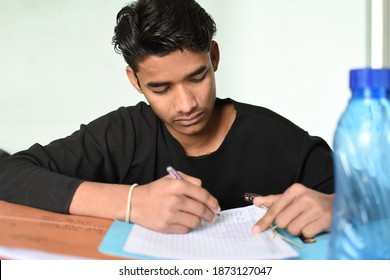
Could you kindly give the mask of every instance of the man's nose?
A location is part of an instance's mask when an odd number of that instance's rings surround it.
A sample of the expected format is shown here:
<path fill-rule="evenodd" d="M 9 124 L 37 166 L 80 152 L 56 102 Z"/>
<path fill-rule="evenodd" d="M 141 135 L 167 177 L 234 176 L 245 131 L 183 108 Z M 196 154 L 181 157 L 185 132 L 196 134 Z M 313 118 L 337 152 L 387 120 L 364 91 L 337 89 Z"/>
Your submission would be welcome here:
<path fill-rule="evenodd" d="M 188 113 L 192 112 L 193 108 L 195 108 L 197 104 L 195 99 L 193 95 L 190 90 L 187 89 L 183 86 L 178 86 L 176 90 L 177 90 L 175 98 L 175 109 L 177 112 L 184 113 Z"/>

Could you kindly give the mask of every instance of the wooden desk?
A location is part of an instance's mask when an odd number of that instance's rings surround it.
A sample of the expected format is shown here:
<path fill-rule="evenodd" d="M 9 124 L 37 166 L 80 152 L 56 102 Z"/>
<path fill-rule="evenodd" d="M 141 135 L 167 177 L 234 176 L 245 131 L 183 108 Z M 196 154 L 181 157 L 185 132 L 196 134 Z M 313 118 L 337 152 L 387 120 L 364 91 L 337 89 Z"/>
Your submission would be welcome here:
<path fill-rule="evenodd" d="M 111 224 L 112 220 L 81 216 L 60 214 L 10 203 L 4 201 L 0 201 L 0 247 L 7 247 L 32 250 L 41 251 L 53 254 L 58 254 L 77 258 L 96 259 L 122 259 L 117 257 L 103 254 L 98 251 L 98 247 Z"/>
<path fill-rule="evenodd" d="M 74 215 L 65 215 L 10 203 L 4 201 L 0 201 L 0 247 L 7 247 L 41 251 L 48 253 L 64 255 L 72 258 L 101 259 L 109 260 L 120 259 L 126 259 L 120 257 L 104 254 L 98 251 L 98 248 L 113 221 L 112 220 Z M 315 259 L 317 260 L 326 259 L 327 255 L 328 241 L 328 234 L 324 234 L 316 244 L 306 244 L 304 249 L 297 249 L 300 255 L 300 259 Z M 288 237 L 300 243 L 299 238 L 288 235 Z M 0 259 L 6 257 L 0 255 Z"/>

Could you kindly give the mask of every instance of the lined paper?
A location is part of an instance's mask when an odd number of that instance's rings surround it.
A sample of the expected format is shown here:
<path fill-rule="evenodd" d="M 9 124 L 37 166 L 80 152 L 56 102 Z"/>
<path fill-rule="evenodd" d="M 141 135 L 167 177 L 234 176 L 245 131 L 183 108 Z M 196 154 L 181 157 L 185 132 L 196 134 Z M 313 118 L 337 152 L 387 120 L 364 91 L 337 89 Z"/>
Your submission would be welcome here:
<path fill-rule="evenodd" d="M 298 257 L 297 252 L 290 247 L 287 243 L 278 236 L 274 236 L 272 232 L 266 231 L 259 234 L 251 234 L 251 227 L 264 215 L 266 210 L 252 205 L 250 206 L 226 210 L 221 212 L 215 223 L 208 223 L 203 220 L 199 227 L 191 232 L 186 234 L 169 234 L 159 233 L 142 227 L 138 225 L 134 226 L 128 237 L 123 250 L 129 253 L 164 259 L 285 259 Z"/>

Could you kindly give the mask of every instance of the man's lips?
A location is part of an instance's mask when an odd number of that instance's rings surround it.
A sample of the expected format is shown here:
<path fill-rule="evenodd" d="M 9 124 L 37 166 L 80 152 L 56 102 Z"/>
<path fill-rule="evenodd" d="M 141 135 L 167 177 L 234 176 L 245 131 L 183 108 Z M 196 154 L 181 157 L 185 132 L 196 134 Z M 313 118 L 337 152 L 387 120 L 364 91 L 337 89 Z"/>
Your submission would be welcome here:
<path fill-rule="evenodd" d="M 203 115 L 203 113 L 201 112 L 197 112 L 187 117 L 183 117 L 177 118 L 175 122 L 180 124 L 184 126 L 189 126 L 195 124 L 200 121 Z"/>

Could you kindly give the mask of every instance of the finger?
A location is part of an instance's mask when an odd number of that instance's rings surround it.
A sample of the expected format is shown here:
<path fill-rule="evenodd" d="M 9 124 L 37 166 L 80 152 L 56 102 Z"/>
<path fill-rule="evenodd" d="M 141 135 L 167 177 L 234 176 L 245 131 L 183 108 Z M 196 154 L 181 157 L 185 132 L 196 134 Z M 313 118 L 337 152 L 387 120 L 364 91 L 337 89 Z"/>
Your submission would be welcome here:
<path fill-rule="evenodd" d="M 275 202 L 268 209 L 266 214 L 262 218 L 262 219 L 257 222 L 253 229 L 253 232 L 256 233 L 263 231 L 272 226 L 273 223 L 280 228 L 285 229 L 286 227 L 290 233 L 291 229 L 293 235 L 299 235 L 300 231 L 304 225 L 305 219 L 304 215 L 301 220 L 296 219 L 302 216 L 303 210 L 301 206 L 295 206 L 291 204 L 286 204 L 288 205 L 283 204 L 284 207 L 278 207 Z"/>
<path fill-rule="evenodd" d="M 332 216 L 329 214 L 324 214 L 320 212 L 313 210 L 308 210 L 310 211 L 305 211 L 295 219 L 288 225 L 287 229 L 291 234 L 296 235 L 303 235 L 304 237 L 311 238 L 317 234 L 323 232 L 328 231 L 331 223 Z"/>
<path fill-rule="evenodd" d="M 290 230 L 291 226 L 295 231 L 300 231 L 300 230 L 305 224 L 306 219 L 310 218 L 310 213 L 306 211 L 305 213 L 305 209 L 304 205 L 297 203 L 290 203 L 283 208 L 275 218 L 274 223 L 280 228 L 284 229 L 289 228 Z M 313 220 L 313 217 L 312 219 L 307 222 L 310 222 Z"/>
<path fill-rule="evenodd" d="M 187 191 L 186 195 L 193 198 L 198 201 L 200 202 L 206 207 L 214 214 L 216 214 L 220 213 L 221 209 L 219 205 L 218 200 L 207 191 L 203 188 L 199 188 L 199 189 L 195 191 L 194 189 L 188 190 Z"/>
<path fill-rule="evenodd" d="M 177 224 L 172 224 L 167 227 L 163 229 L 157 229 L 151 228 L 149 229 L 156 230 L 161 233 L 178 234 L 185 234 L 191 231 L 193 229 L 189 227 Z"/>
<path fill-rule="evenodd" d="M 327 224 L 322 220 L 318 219 L 308 224 L 302 229 L 301 234 L 302 235 L 306 238 L 312 238 L 321 233 L 324 232 L 328 231 L 328 229 Z"/>
<path fill-rule="evenodd" d="M 205 189 L 193 184 L 188 181 L 184 180 L 180 180 L 181 182 L 185 184 L 181 190 L 182 194 L 201 203 L 206 207 L 212 212 L 215 214 L 219 213 L 221 210 L 217 199 L 213 196 Z"/>
<path fill-rule="evenodd" d="M 267 210 L 266 214 L 253 226 L 252 231 L 254 233 L 258 233 L 263 231 L 269 228 L 273 223 L 275 219 L 279 212 L 275 212 L 274 207 L 276 203 L 281 197 L 281 195 L 269 195 L 267 196 L 261 196 L 255 197 L 253 201 L 254 205 L 258 206 L 259 207 L 265 207 Z"/>
<path fill-rule="evenodd" d="M 178 210 L 172 209 L 170 211 L 166 211 L 163 213 L 153 221 L 148 220 L 144 225 L 146 227 L 159 232 L 168 233 L 185 233 L 197 227 L 201 223 L 201 218 L 192 214 Z"/>
<path fill-rule="evenodd" d="M 165 230 L 159 232 L 161 232 L 161 233 L 178 234 L 185 234 L 190 232 L 191 230 L 192 229 L 184 226 L 178 225 L 171 225 L 170 227 Z"/>
<path fill-rule="evenodd" d="M 204 220 L 208 222 L 213 222 L 215 218 L 215 213 L 209 209 L 206 205 L 198 201 L 191 198 L 186 197 L 186 198 L 182 200 L 180 204 L 178 204 L 178 210 L 181 211 L 186 212 L 194 216 Z"/>
<path fill-rule="evenodd" d="M 267 208 L 271 207 L 274 202 L 274 201 L 278 200 L 281 195 L 274 195 L 260 196 L 261 195 L 254 197 L 253 202 L 253 204 L 259 207 L 261 207 L 265 206 L 265 208 Z"/>
<path fill-rule="evenodd" d="M 287 191 L 280 195 L 272 195 L 261 197 L 256 197 L 253 201 L 257 204 L 266 206 L 268 209 L 266 214 L 256 223 L 252 229 L 252 233 L 258 233 L 263 231 L 267 229 L 278 219 L 280 214 L 286 210 L 291 204 L 295 198 L 295 193 L 292 191 Z M 303 211 L 298 207 L 298 209 L 290 208 L 291 211 L 294 211 L 290 214 L 284 214 L 286 215 L 290 215 L 290 218 L 300 214 L 298 213 Z M 288 224 L 288 217 L 282 215 L 282 221 L 285 220 L 284 223 Z"/>
<path fill-rule="evenodd" d="M 288 207 L 283 213 L 281 213 L 277 219 L 276 224 L 281 228 L 285 229 L 291 234 L 294 236 L 297 236 L 302 234 L 304 228 L 311 223 L 315 222 L 317 219 L 317 217 L 313 216 L 310 211 L 305 211 L 299 212 L 295 210 L 297 209 L 292 207 Z M 290 210 L 295 212 L 294 215 L 287 214 L 290 208 L 292 209 Z M 311 237 L 309 236 L 304 236 L 307 237 Z"/>
<path fill-rule="evenodd" d="M 187 232 L 198 227 L 199 226 L 201 222 L 201 218 L 199 217 L 186 212 L 181 211 L 177 211 L 179 212 L 175 213 L 175 217 L 171 222 L 171 227 L 182 227 L 187 228 Z"/>

